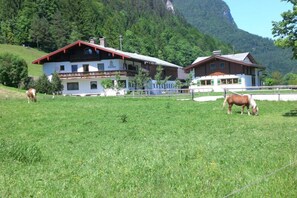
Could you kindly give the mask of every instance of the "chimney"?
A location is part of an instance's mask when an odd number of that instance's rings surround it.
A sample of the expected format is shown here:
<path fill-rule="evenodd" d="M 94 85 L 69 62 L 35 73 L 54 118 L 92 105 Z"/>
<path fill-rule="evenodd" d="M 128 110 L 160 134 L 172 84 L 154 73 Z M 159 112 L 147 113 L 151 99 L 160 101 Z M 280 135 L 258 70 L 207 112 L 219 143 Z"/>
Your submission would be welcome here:
<path fill-rule="evenodd" d="M 213 51 L 213 55 L 216 56 L 221 56 L 221 50 L 215 50 L 217 51 Z"/>
<path fill-rule="evenodd" d="M 103 38 L 99 38 L 100 42 L 100 46 L 106 47 L 106 42 L 104 36 Z"/>
<path fill-rule="evenodd" d="M 94 38 L 91 38 L 89 42 L 89 43 L 94 44 L 95 44 L 95 42 Z"/>

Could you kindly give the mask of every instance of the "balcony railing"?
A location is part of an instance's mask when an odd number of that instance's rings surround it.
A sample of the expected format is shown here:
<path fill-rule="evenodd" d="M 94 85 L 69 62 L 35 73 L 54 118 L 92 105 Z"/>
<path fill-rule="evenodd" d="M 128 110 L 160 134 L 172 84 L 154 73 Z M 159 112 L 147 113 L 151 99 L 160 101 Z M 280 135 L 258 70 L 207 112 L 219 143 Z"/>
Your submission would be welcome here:
<path fill-rule="evenodd" d="M 79 72 L 63 73 L 59 73 L 59 77 L 62 79 L 75 79 L 86 78 L 84 79 L 93 78 L 100 78 L 113 77 L 117 75 L 124 76 L 132 76 L 130 77 L 136 76 L 134 75 L 138 73 L 137 72 L 132 70 L 117 70 L 115 71 L 102 71 L 84 72 Z"/>

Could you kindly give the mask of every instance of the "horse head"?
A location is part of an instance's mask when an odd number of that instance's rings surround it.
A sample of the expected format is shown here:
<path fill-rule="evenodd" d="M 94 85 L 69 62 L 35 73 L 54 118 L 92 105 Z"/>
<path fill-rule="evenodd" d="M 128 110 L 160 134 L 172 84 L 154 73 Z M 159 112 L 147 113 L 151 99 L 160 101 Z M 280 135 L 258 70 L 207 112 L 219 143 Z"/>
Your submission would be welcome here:
<path fill-rule="evenodd" d="M 259 109 L 255 101 L 252 97 L 253 96 L 249 95 L 249 102 L 252 108 L 252 114 L 255 115 L 259 115 L 259 112 L 258 114 L 259 110 Z"/>
<path fill-rule="evenodd" d="M 254 115 L 258 116 L 259 114 L 259 109 L 256 105 L 255 107 L 252 107 L 252 111 L 253 115 Z"/>

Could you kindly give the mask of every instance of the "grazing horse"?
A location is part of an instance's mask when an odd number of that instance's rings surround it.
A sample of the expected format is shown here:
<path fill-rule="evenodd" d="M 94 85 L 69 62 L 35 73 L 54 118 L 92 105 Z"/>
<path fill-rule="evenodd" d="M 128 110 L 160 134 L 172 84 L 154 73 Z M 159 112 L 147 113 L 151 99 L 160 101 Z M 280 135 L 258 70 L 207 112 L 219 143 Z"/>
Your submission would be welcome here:
<path fill-rule="evenodd" d="M 252 109 L 252 113 L 255 115 L 258 115 L 259 108 L 258 108 L 256 103 L 254 99 L 253 99 L 251 95 L 243 95 L 234 94 L 226 96 L 225 100 L 224 101 L 223 106 L 224 108 L 227 102 L 229 106 L 228 109 L 228 114 L 232 114 L 231 109 L 233 105 L 234 104 L 238 106 L 242 106 L 241 114 L 243 114 L 244 110 L 244 107 L 247 107 L 248 113 L 249 116 L 250 114 L 249 108 L 251 105 Z"/>
<path fill-rule="evenodd" d="M 30 88 L 30 89 L 26 91 L 26 95 L 28 100 L 28 103 L 30 103 L 30 100 L 34 102 L 38 101 L 37 100 L 37 99 L 36 95 L 37 97 L 36 90 L 32 88 Z"/>

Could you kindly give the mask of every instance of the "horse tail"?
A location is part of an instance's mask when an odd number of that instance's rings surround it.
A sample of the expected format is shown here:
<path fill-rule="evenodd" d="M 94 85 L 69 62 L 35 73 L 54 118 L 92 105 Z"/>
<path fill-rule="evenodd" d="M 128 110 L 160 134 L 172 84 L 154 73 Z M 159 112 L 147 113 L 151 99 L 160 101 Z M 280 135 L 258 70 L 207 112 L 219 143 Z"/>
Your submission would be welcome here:
<path fill-rule="evenodd" d="M 224 101 L 223 104 L 223 108 L 224 108 L 229 97 L 230 96 L 226 96 Z"/>
<path fill-rule="evenodd" d="M 37 102 L 37 96 L 36 89 L 33 89 L 32 91 L 33 97 L 35 102 Z"/>

